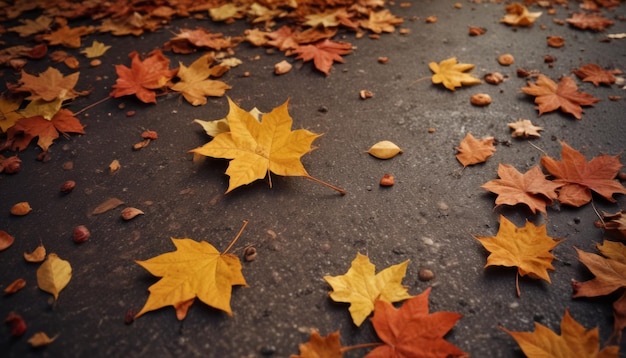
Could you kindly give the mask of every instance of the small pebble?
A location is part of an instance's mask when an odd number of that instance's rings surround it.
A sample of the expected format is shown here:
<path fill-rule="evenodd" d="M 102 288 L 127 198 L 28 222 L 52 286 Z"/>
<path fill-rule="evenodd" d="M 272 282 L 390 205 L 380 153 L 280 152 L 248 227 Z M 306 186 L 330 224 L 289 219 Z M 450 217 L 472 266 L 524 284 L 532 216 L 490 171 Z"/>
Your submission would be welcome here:
<path fill-rule="evenodd" d="M 429 281 L 433 279 L 434 279 L 435 274 L 434 276 L 434 272 L 428 269 L 421 269 L 418 273 L 418 279 L 421 281 Z"/>

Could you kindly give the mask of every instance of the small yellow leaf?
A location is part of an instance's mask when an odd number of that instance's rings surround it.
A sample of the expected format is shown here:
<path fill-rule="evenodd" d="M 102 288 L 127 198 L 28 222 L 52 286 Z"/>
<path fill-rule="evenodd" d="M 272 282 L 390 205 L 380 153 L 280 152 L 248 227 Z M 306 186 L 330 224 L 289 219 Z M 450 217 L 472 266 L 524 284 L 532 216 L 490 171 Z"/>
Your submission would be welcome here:
<path fill-rule="evenodd" d="M 385 140 L 377 143 L 372 146 L 368 151 L 368 153 L 377 158 L 382 159 L 390 159 L 398 154 L 403 152 L 402 149 L 392 142 Z"/>
<path fill-rule="evenodd" d="M 56 254 L 52 253 L 48 255 L 47 260 L 41 265 L 37 271 L 37 281 L 40 289 L 53 295 L 56 301 L 60 292 L 64 289 L 71 279 L 72 273 L 72 269 L 69 262 L 60 258 Z"/>
<path fill-rule="evenodd" d="M 58 336 L 58 335 L 51 338 L 44 332 L 36 332 L 28 341 L 28 343 L 33 347 L 40 347 L 48 345 L 52 343 Z"/>
<path fill-rule="evenodd" d="M 93 41 L 91 46 L 80 52 L 84 54 L 88 58 L 94 58 L 102 56 L 107 50 L 111 48 L 111 46 L 104 45 L 104 44 L 98 41 Z"/>
<path fill-rule="evenodd" d="M 24 253 L 24 258 L 27 262 L 31 262 L 35 263 L 42 262 L 45 258 L 46 254 L 46 250 L 44 246 L 43 245 L 39 245 L 32 253 Z"/>
<path fill-rule="evenodd" d="M 469 85 L 480 84 L 481 80 L 465 72 L 474 68 L 474 64 L 457 63 L 457 58 L 453 57 L 442 61 L 440 63 L 432 62 L 429 63 L 429 67 L 434 74 L 433 74 L 431 79 L 434 84 L 438 84 L 442 83 L 449 90 L 454 91 L 456 87 L 460 87 L 464 85 Z"/>

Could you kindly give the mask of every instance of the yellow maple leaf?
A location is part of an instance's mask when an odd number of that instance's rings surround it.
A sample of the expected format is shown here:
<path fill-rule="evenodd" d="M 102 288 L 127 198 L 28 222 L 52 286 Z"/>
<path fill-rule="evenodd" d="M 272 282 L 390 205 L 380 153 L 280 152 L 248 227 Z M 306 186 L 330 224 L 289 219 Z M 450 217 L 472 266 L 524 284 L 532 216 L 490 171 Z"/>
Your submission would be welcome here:
<path fill-rule="evenodd" d="M 500 226 L 496 237 L 478 236 L 473 236 L 490 252 L 485 267 L 496 266 L 517 267 L 516 285 L 518 297 L 520 293 L 517 277 L 527 275 L 532 278 L 537 278 L 542 279 L 550 283 L 551 281 L 549 276 L 547 270 L 554 270 L 552 263 L 554 256 L 550 251 L 556 247 L 563 239 L 553 239 L 547 235 L 546 224 L 537 226 L 532 223 L 527 221 L 524 227 L 518 228 L 504 216 L 500 216 Z"/>
<path fill-rule="evenodd" d="M 176 251 L 165 253 L 144 261 L 135 262 L 161 279 L 149 288 L 150 294 L 143 308 L 134 316 L 137 318 L 147 312 L 171 305 L 176 309 L 178 319 L 181 320 L 185 318 L 187 310 L 196 297 L 201 301 L 210 306 L 232 315 L 230 304 L 232 285 L 247 285 L 242 273 L 242 267 L 238 256 L 226 253 L 232 244 L 221 255 L 215 247 L 204 241 L 198 242 L 188 238 L 177 239 L 172 238 Z M 243 230 L 243 227 L 233 242 L 237 239 Z"/>
<path fill-rule="evenodd" d="M 300 160 L 302 156 L 312 150 L 311 146 L 313 141 L 320 136 L 305 129 L 291 130 L 293 121 L 288 112 L 288 101 L 273 110 L 269 113 L 263 114 L 260 122 L 250 113 L 237 106 L 229 97 L 229 109 L 227 119 L 230 131 L 218 134 L 214 139 L 201 147 L 191 150 L 192 153 L 210 157 L 232 159 L 225 173 L 230 176 L 227 193 L 238 187 L 263 178 L 271 172 L 283 176 L 300 176 L 313 180 L 345 195 L 344 190 L 314 178 L 309 175 Z"/>
<path fill-rule="evenodd" d="M 62 99 L 56 99 L 48 102 L 41 99 L 37 99 L 32 101 L 23 109 L 19 111 L 19 114 L 25 118 L 37 116 L 41 116 L 48 120 L 50 120 L 58 113 L 62 106 Z"/>
<path fill-rule="evenodd" d="M 547 327 L 535 322 L 535 332 L 520 332 L 510 331 L 499 325 L 499 328 L 513 337 L 527 357 L 568 357 L 591 358 L 607 358 L 619 356 L 619 346 L 615 345 L 606 346 L 600 351 L 599 336 L 598 328 L 588 330 L 583 326 L 571 317 L 568 310 L 566 310 L 560 325 L 561 335 L 558 335 Z"/>
<path fill-rule="evenodd" d="M 329 295 L 334 301 L 350 303 L 349 310 L 355 325 L 360 326 L 363 322 L 374 310 L 376 300 L 392 303 L 413 297 L 407 293 L 407 286 L 402 286 L 401 282 L 405 274 L 409 262 L 408 260 L 396 265 L 391 266 L 375 274 L 375 266 L 372 264 L 367 256 L 358 253 L 356 258 L 353 260 L 350 268 L 346 274 L 338 276 L 324 276 L 324 280 L 334 289 Z"/>
<path fill-rule="evenodd" d="M 53 295 L 55 300 L 57 300 L 60 292 L 66 287 L 70 280 L 72 275 L 72 269 L 69 262 L 58 257 L 58 255 L 51 253 L 43 264 L 42 264 L 37 271 L 37 284 L 40 289 Z"/>
<path fill-rule="evenodd" d="M 434 84 L 438 84 L 442 83 L 449 90 L 454 91 L 456 87 L 460 87 L 463 85 L 469 85 L 480 84 L 481 80 L 465 72 L 474 68 L 474 64 L 457 63 L 456 56 L 442 61 L 438 64 L 435 62 L 430 62 L 429 67 L 434 74 L 432 76 L 432 81 Z"/>
<path fill-rule="evenodd" d="M 194 61 L 190 67 L 185 67 L 181 61 L 177 76 L 182 80 L 169 87 L 174 91 L 181 92 L 186 100 L 194 106 L 204 105 L 207 101 L 205 96 L 211 96 L 220 97 L 224 95 L 225 91 L 232 87 L 221 81 L 207 79 L 210 77 L 219 77 L 229 70 L 229 67 L 220 65 L 211 67 L 210 66 L 214 59 L 211 54 L 207 54 Z"/>
<path fill-rule="evenodd" d="M 81 51 L 87 58 L 94 58 L 102 56 L 107 50 L 111 48 L 112 47 L 108 45 L 104 45 L 103 43 L 94 40 L 91 46 L 86 48 L 85 49 Z"/>
<path fill-rule="evenodd" d="M 0 99 L 0 132 L 5 132 L 17 122 L 23 116 L 17 112 L 21 104 L 22 100 L 21 98 L 16 99 L 12 99 L 2 96 Z"/>
<path fill-rule="evenodd" d="M 385 9 L 377 12 L 371 11 L 369 14 L 369 18 L 366 20 L 361 20 L 360 25 L 364 28 L 368 29 L 377 34 L 384 32 L 390 33 L 395 31 L 395 26 L 403 23 L 403 19 L 394 16 L 388 9 Z"/>

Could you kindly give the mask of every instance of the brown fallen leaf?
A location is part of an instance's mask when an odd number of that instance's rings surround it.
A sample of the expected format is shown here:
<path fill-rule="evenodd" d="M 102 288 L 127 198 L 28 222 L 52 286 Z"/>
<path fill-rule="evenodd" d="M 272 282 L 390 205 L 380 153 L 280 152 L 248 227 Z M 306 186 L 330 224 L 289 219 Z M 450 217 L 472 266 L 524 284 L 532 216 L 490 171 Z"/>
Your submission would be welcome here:
<path fill-rule="evenodd" d="M 28 343 L 33 347 L 41 347 L 49 345 L 57 339 L 58 335 L 55 336 L 51 338 L 44 332 L 36 332 L 30 339 L 29 337 Z"/>
<path fill-rule="evenodd" d="M 603 154 L 594 158 L 588 162 L 583 154 L 571 147 L 563 140 L 561 154 L 562 160 L 558 161 L 548 156 L 542 156 L 541 165 L 551 174 L 555 177 L 554 182 L 563 184 L 558 191 L 560 203 L 577 207 L 587 204 L 592 198 L 591 192 L 592 190 L 611 202 L 615 202 L 613 194 L 626 194 L 626 188 L 615 178 L 621 167 L 619 155 L 613 156 Z"/>
<path fill-rule="evenodd" d="M 495 201 L 496 206 L 504 204 L 508 205 L 525 204 L 530 208 L 533 214 L 538 211 L 547 215 L 546 209 L 546 205 L 551 204 L 553 200 L 557 199 L 556 189 L 563 185 L 546 179 L 539 166 L 535 166 L 523 174 L 519 172 L 511 165 L 500 163 L 498 169 L 498 175 L 500 179 L 491 180 L 480 187 L 498 195 Z"/>
<path fill-rule="evenodd" d="M 505 6 L 505 11 L 508 13 L 499 21 L 512 26 L 525 26 L 523 27 L 531 26 L 542 14 L 542 12 L 529 12 L 528 8 L 523 5 L 519 3 L 513 3 Z"/>
<path fill-rule="evenodd" d="M 572 280 L 573 298 L 586 297 L 592 297 L 605 296 L 617 291 L 621 292 L 620 297 L 613 303 L 614 315 L 614 330 L 613 334 L 620 340 L 622 331 L 626 326 L 626 291 L 623 290 L 626 288 L 626 256 L 624 256 L 626 248 L 623 244 L 615 242 L 605 241 L 603 245 L 596 244 L 596 246 L 604 257 L 575 248 L 578 254 L 579 261 L 584 264 L 595 277 L 594 279 L 583 282 Z"/>
<path fill-rule="evenodd" d="M 624 209 L 613 214 L 602 212 L 602 221 L 599 221 L 600 224 L 599 227 L 603 227 L 609 235 L 616 238 L 621 240 L 626 241 L 626 212 Z"/>
<path fill-rule="evenodd" d="M 494 144 L 494 137 L 486 137 L 479 140 L 474 137 L 471 133 L 467 133 L 465 137 L 459 145 L 456 157 L 464 167 L 475 164 L 482 163 L 492 156 L 496 150 Z"/>
<path fill-rule="evenodd" d="M 96 215 L 104 213 L 117 207 L 124 204 L 124 202 L 117 198 L 113 197 L 113 198 L 106 199 L 105 201 L 100 204 L 95 208 L 93 210 L 91 214 Z"/>
<path fill-rule="evenodd" d="M 526 138 L 535 137 L 542 137 L 538 132 L 543 130 L 544 127 L 534 126 L 530 120 L 526 119 L 521 119 L 515 122 L 508 123 L 508 127 L 513 130 L 512 137 L 522 137 Z"/>
<path fill-rule="evenodd" d="M 581 106 L 588 106 L 601 101 L 586 92 L 579 92 L 574 79 L 568 76 L 563 76 L 557 85 L 554 81 L 544 75 L 539 74 L 535 83 L 528 81 L 528 87 L 523 87 L 521 90 L 525 93 L 536 97 L 534 102 L 538 105 L 539 115 L 545 113 L 554 111 L 560 108 L 563 112 L 571 114 L 577 119 L 581 119 L 583 112 Z"/>
<path fill-rule="evenodd" d="M 14 242 L 15 238 L 7 232 L 3 230 L 0 230 L 0 251 L 2 251 L 12 246 Z"/>
<path fill-rule="evenodd" d="M 46 254 L 46 250 L 44 246 L 41 244 L 34 250 L 30 253 L 26 253 L 26 252 L 23 254 L 24 258 L 27 262 L 36 263 L 42 262 L 45 258 Z"/>
<path fill-rule="evenodd" d="M 572 71 L 573 73 L 585 82 L 589 82 L 593 83 L 596 87 L 601 84 L 610 85 L 616 82 L 616 79 L 612 71 L 606 70 L 596 64 L 590 63 L 585 65 L 584 65 L 579 68 Z"/>
<path fill-rule="evenodd" d="M 599 14 L 575 13 L 570 16 L 566 21 L 567 23 L 577 28 L 585 30 L 587 29 L 600 32 L 605 30 L 608 27 L 613 25 L 615 23 L 611 20 L 606 18 Z"/>
<path fill-rule="evenodd" d="M 13 294 L 20 290 L 26 286 L 26 282 L 23 278 L 19 278 L 10 283 L 6 288 L 5 286 L 4 293 L 7 294 Z"/>

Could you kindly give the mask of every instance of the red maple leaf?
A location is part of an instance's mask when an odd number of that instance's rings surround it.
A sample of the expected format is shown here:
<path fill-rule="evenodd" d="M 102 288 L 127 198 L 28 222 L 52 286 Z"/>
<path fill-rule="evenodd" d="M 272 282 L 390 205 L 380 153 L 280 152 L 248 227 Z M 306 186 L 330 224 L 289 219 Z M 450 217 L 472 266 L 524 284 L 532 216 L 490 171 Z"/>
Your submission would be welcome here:
<path fill-rule="evenodd" d="M 312 60 L 314 61 L 315 68 L 328 75 L 334 61 L 336 62 L 343 63 L 344 61 L 341 55 L 345 55 L 351 53 L 351 44 L 343 42 L 335 42 L 327 39 L 312 45 L 308 45 L 300 46 L 287 55 L 298 54 L 297 59 L 301 59 L 305 62 Z"/>
<path fill-rule="evenodd" d="M 556 178 L 553 182 L 564 184 L 558 191 L 558 199 L 561 203 L 578 207 L 588 203 L 592 199 L 591 189 L 611 202 L 615 202 L 612 196 L 615 193 L 626 194 L 626 189 L 615 178 L 622 165 L 619 159 L 619 155 L 611 156 L 604 154 L 598 156 L 587 162 L 585 156 L 568 145 L 562 141 L 562 161 L 558 161 L 548 156 L 541 157 L 541 165 L 551 174 Z"/>
<path fill-rule="evenodd" d="M 177 69 L 170 70 L 169 67 L 170 60 L 164 56 L 160 50 L 154 50 L 143 62 L 139 58 L 139 54 L 135 51 L 129 54 L 131 61 L 131 68 L 121 65 L 115 65 L 118 77 L 111 96 L 118 98 L 122 96 L 135 94 L 138 99 L 145 103 L 156 103 L 156 94 L 154 90 L 164 88 L 166 84 L 176 73 Z"/>
<path fill-rule="evenodd" d="M 384 344 L 371 351 L 365 358 L 382 358 L 395 357 L 399 358 L 418 357 L 464 357 L 469 355 L 448 342 L 443 338 L 453 327 L 460 318 L 461 314 L 450 312 L 437 312 L 430 314 L 428 307 L 428 298 L 431 288 L 427 288 L 424 292 L 405 301 L 403 305 L 398 310 L 389 302 L 377 300 L 375 304 L 374 315 L 371 320 L 377 334 Z"/>
<path fill-rule="evenodd" d="M 41 116 L 37 116 L 19 119 L 14 126 L 7 130 L 8 140 L 11 144 L 11 149 L 20 151 L 24 150 L 35 137 L 39 137 L 37 144 L 41 147 L 43 151 L 47 150 L 54 140 L 58 138 L 60 132 L 64 135 L 71 133 L 85 134 L 83 126 L 78 119 L 74 116 L 72 112 L 66 109 L 60 109 L 57 113 L 51 120 L 47 120 Z"/>
<path fill-rule="evenodd" d="M 563 76 L 557 85 L 554 81 L 544 75 L 539 74 L 536 83 L 528 82 L 529 87 L 523 87 L 521 90 L 525 93 L 536 97 L 535 102 L 538 106 L 539 114 L 554 111 L 560 108 L 564 112 L 572 114 L 577 119 L 581 119 L 582 113 L 582 106 L 591 105 L 601 100 L 587 93 L 578 91 L 574 79 L 568 76 Z"/>

